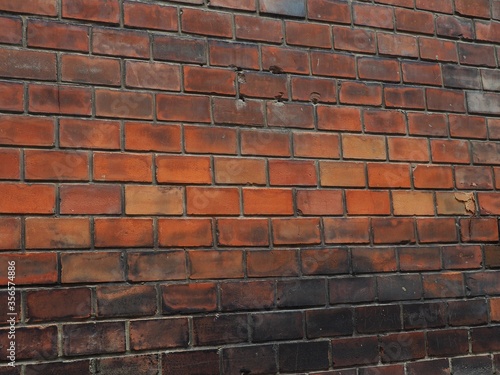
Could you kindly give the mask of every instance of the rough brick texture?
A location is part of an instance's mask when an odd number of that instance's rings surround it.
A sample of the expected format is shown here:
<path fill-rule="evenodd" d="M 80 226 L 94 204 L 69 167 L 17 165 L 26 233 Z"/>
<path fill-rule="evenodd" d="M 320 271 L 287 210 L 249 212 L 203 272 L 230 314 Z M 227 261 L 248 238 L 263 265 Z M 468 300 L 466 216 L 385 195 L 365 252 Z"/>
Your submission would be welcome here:
<path fill-rule="evenodd" d="M 0 374 L 151 375 L 434 375 L 500 374 L 500 0 L 0 0 L 0 243 Z M 8 312 L 16 313 L 16 367 L 7 366 Z M 7 262 L 15 262 L 15 294 L 8 296 L 9 271 Z M 13 296 L 17 301 L 11 312 L 7 301 Z"/>

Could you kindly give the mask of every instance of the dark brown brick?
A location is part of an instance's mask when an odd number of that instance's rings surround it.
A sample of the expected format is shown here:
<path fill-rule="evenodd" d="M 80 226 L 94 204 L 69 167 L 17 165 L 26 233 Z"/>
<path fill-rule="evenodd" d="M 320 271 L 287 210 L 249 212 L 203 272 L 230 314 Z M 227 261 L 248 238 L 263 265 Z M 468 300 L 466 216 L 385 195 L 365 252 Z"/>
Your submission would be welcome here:
<path fill-rule="evenodd" d="M 447 323 L 448 314 L 447 311 L 447 305 L 442 302 L 437 303 L 419 303 L 405 304 L 402 306 L 403 310 L 403 324 L 405 329 L 414 329 L 427 328 L 444 327 Z"/>
<path fill-rule="evenodd" d="M 420 299 L 422 295 L 422 287 L 420 277 L 419 275 L 398 275 L 396 276 L 391 276 L 377 277 L 378 297 L 379 301 L 396 301 Z"/>
<path fill-rule="evenodd" d="M 379 349 L 377 337 L 372 336 L 370 337 L 360 337 L 336 339 L 332 340 L 332 363 L 333 367 L 346 367 L 364 365 L 374 363 L 378 363 L 379 359 Z"/>
<path fill-rule="evenodd" d="M 96 366 L 99 372 L 111 375 L 132 375 L 136 374 L 151 375 L 158 375 L 158 355 L 143 355 L 141 356 L 130 356 L 122 357 L 102 358 L 97 361 Z M 82 374 L 84 373 L 82 369 Z"/>
<path fill-rule="evenodd" d="M 380 345 L 382 362 L 400 362 L 424 358 L 426 356 L 425 339 L 424 332 L 414 332 L 410 333 L 401 333 L 382 336 Z"/>
<path fill-rule="evenodd" d="M 186 313 L 205 312 L 217 310 L 217 294 L 216 285 L 213 283 L 193 283 L 191 284 L 183 284 L 161 285 L 162 300 L 162 312 L 165 314 Z"/>
<path fill-rule="evenodd" d="M 258 313 L 250 315 L 250 325 L 252 333 L 252 342 L 263 342 L 281 340 L 287 340 L 300 339 L 304 336 L 303 327 L 303 316 L 301 312 L 280 312 L 276 313 Z"/>
<path fill-rule="evenodd" d="M 500 350 L 500 326 L 495 326 L 491 327 L 477 328 L 472 329 L 471 333 L 472 341 L 472 353 L 480 353 L 484 352 L 486 353 Z"/>
<path fill-rule="evenodd" d="M 353 333 L 353 328 L 352 324 L 353 314 L 352 310 L 348 308 L 337 308 L 333 309 L 311 310 L 306 312 L 306 322 L 307 338 L 312 339 L 322 337 L 349 336 Z"/>
<path fill-rule="evenodd" d="M 31 322 L 47 321 L 54 320 L 77 320 L 90 318 L 91 310 L 91 291 L 87 288 L 70 288 L 72 289 L 42 290 L 36 290 L 28 292 L 26 298 L 27 319 Z"/>
<path fill-rule="evenodd" d="M 428 354 L 431 356 L 438 356 L 443 357 L 463 354 L 467 353 L 469 348 L 467 330 L 456 330 L 446 329 L 448 330 L 429 331 L 427 334 L 427 340 Z"/>
<path fill-rule="evenodd" d="M 53 375 L 80 374 L 84 374 L 88 373 L 91 364 L 89 360 L 80 360 L 82 361 L 60 362 L 45 363 L 39 364 L 27 365 L 25 371 L 25 375 L 38 375 L 48 371 Z M 9 372 L 10 373 L 5 372 L 5 375 L 9 374 L 10 375 L 15 373 Z M 1 370 L 0 369 L 0 374 L 3 374 Z"/>
<path fill-rule="evenodd" d="M 371 248 L 353 248 L 351 251 L 353 273 L 387 272 L 394 271 L 397 269 L 395 250 L 392 248 L 379 248 L 375 249 Z"/>
<path fill-rule="evenodd" d="M 451 301 L 448 303 L 449 317 L 449 324 L 452 326 L 468 326 L 486 324 L 488 320 L 488 306 L 485 299 L 481 299 L 477 300 L 457 301 Z"/>
<path fill-rule="evenodd" d="M 300 254 L 301 256 L 302 273 L 309 275 L 330 275 L 344 273 L 348 273 L 349 269 L 349 256 L 346 248 L 335 248 L 333 249 L 324 249 L 302 250 Z"/>
<path fill-rule="evenodd" d="M 356 329 L 359 333 L 380 333 L 401 330 L 402 324 L 400 314 L 400 307 L 397 305 L 383 305 L 379 306 L 374 306 L 358 307 L 355 309 Z"/>
<path fill-rule="evenodd" d="M 132 350 L 148 350 L 181 347 L 187 347 L 189 340 L 189 331 L 187 318 L 175 318 L 172 319 L 138 320 L 130 321 L 130 346 Z M 168 334 L 158 335 L 159 332 L 168 332 Z"/>
<path fill-rule="evenodd" d="M 280 344 L 279 347 L 279 367 L 281 372 L 295 372 L 316 370 L 327 369 L 329 366 L 328 351 L 328 342 L 324 341 L 315 342 Z"/>
<path fill-rule="evenodd" d="M 220 295 L 221 307 L 223 311 L 248 310 L 255 310 L 268 309 L 274 306 L 274 282 L 270 281 L 255 281 L 245 282 L 228 282 L 220 284 Z"/>
<path fill-rule="evenodd" d="M 152 286 L 148 285 L 138 285 L 136 286 L 99 286 L 96 288 L 97 310 L 96 316 L 101 317 L 136 316 L 149 315 L 153 315 L 156 313 L 157 305 L 156 289 Z"/>
<path fill-rule="evenodd" d="M 365 302 L 374 301 L 376 297 L 376 278 L 369 276 L 371 277 L 350 277 L 334 278 L 329 280 L 329 298 L 331 304 Z"/>
<path fill-rule="evenodd" d="M 326 301 L 325 281 L 322 279 L 310 279 L 308 280 L 300 280 L 278 281 L 277 288 L 277 305 L 282 308 L 291 307 L 314 306 L 318 306 L 325 305 Z"/>
<path fill-rule="evenodd" d="M 498 272 L 494 271 L 489 272 L 465 273 L 465 280 L 467 288 L 468 295 L 473 296 L 482 296 L 486 294 L 491 295 L 498 294 L 500 290 L 500 285 L 498 282 Z"/>
<path fill-rule="evenodd" d="M 461 375 L 480 374 L 482 373 L 487 374 L 492 373 L 493 370 L 490 356 L 476 356 L 474 357 L 453 358 L 451 362 L 454 375 Z"/>
<path fill-rule="evenodd" d="M 63 338 L 63 354 L 69 356 L 125 352 L 125 326 L 124 322 L 106 322 L 104 323 L 89 323 L 73 325 L 64 325 L 62 334 Z"/>
<path fill-rule="evenodd" d="M 203 64 L 207 62 L 206 54 L 207 48 L 206 40 L 194 38 L 184 38 L 172 36 L 162 36 L 156 35 L 153 40 L 153 57 L 157 60 L 182 62 Z"/>
<path fill-rule="evenodd" d="M 275 348 L 271 345 L 264 345 L 260 346 L 252 346 L 228 348 L 223 349 L 221 354 L 222 358 L 222 363 L 221 374 L 225 375 L 246 373 L 265 374 L 275 373 L 277 369 L 275 358 Z"/>
<path fill-rule="evenodd" d="M 4 357 L 3 362 L 7 361 L 7 350 L 9 346 L 5 344 L 15 339 L 16 349 L 15 354 L 16 362 L 22 360 L 47 361 L 57 358 L 57 327 L 53 325 L 41 327 L 37 326 L 23 327 L 17 326 L 15 330 L 15 338 L 8 336 L 11 335 L 10 328 L 8 330 L 7 328 L 0 330 L 0 338 L 1 342 L 5 343 L 2 349 L 2 353 Z"/>
<path fill-rule="evenodd" d="M 449 368 L 449 364 L 447 359 L 436 359 L 434 360 L 429 360 L 411 363 L 407 364 L 408 375 L 418 375 L 422 374 L 435 375 L 449 375 L 450 373 Z"/>
<path fill-rule="evenodd" d="M 205 375 L 220 375 L 219 364 L 219 358 L 217 350 L 196 351 L 192 350 L 193 351 L 162 353 L 162 366 L 163 374 L 168 375 L 192 375 L 197 373 L 202 367 Z"/>
<path fill-rule="evenodd" d="M 224 345 L 234 343 L 244 342 L 248 340 L 249 329 L 248 331 L 247 316 L 244 314 L 238 314 L 236 315 L 212 315 L 201 317 L 197 317 L 193 318 L 193 335 L 194 345 L 202 346 L 219 345 Z"/>

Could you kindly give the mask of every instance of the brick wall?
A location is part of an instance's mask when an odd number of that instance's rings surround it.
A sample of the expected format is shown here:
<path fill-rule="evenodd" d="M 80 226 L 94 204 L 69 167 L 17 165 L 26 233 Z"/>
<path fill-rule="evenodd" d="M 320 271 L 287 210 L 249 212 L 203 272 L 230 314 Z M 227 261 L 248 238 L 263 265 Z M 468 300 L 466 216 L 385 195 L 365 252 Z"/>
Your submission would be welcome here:
<path fill-rule="evenodd" d="M 7 288 L 1 289 L 0 374 L 204 375 L 281 374 L 347 375 L 500 374 L 500 257 L 498 216 L 500 211 L 500 3 L 496 0 L 209 0 L 148 1 L 108 0 L 1 0 L 0 12 L 0 279 L 3 286 L 8 283 L 8 262 L 16 261 L 16 368 L 8 366 Z"/>

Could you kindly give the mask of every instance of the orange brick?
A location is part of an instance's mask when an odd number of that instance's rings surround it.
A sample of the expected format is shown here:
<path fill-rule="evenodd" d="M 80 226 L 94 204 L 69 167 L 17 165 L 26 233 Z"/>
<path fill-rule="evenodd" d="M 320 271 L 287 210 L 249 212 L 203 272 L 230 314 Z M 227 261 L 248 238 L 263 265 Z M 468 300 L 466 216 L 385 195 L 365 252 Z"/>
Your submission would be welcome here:
<path fill-rule="evenodd" d="M 263 69 L 280 73 L 284 72 L 300 74 L 309 74 L 309 63 L 308 54 L 304 51 L 299 49 L 295 49 L 272 46 L 262 46 L 262 63 Z"/>
<path fill-rule="evenodd" d="M 97 54 L 100 54 L 116 56 L 122 56 L 134 58 L 149 58 L 150 52 L 149 35 L 143 31 L 134 31 L 130 30 L 93 27 L 92 34 L 92 51 Z"/>
<path fill-rule="evenodd" d="M 170 7 L 154 4 L 150 4 L 129 2 L 125 2 L 123 6 L 124 16 L 124 24 L 127 26 L 150 29 L 155 29 L 169 31 L 177 31 L 178 26 L 177 11 L 177 7 Z"/>
<path fill-rule="evenodd" d="M 116 185 L 92 184 L 94 185 L 64 185 L 60 187 L 60 214 L 120 214 L 122 209 L 121 200 L 121 187 Z"/>
<path fill-rule="evenodd" d="M 443 114 L 412 113 L 408 113 L 408 125 L 410 134 L 415 135 L 448 136 L 447 117 Z"/>
<path fill-rule="evenodd" d="M 91 243 L 90 232 L 90 223 L 88 218 L 27 218 L 25 223 L 26 227 L 26 247 L 32 249 L 55 249 L 78 248 L 90 248 Z"/>
<path fill-rule="evenodd" d="M 356 135 L 344 134 L 342 137 L 342 148 L 344 157 L 350 159 L 369 159 L 382 160 L 386 159 L 386 154 L 385 137 L 381 136 L 363 135 Z"/>
<path fill-rule="evenodd" d="M 386 55 L 396 56 L 411 57 L 418 57 L 418 53 L 417 38 L 412 36 L 392 34 L 381 33 L 377 33 L 377 37 L 379 53 Z"/>
<path fill-rule="evenodd" d="M 350 215 L 379 215 L 390 214 L 390 204 L 389 193 L 386 191 L 375 191 L 353 190 L 346 190 L 346 199 L 347 213 Z"/>
<path fill-rule="evenodd" d="M 320 226 L 319 219 L 315 218 L 293 218 L 291 219 L 272 219 L 273 233 L 273 243 L 276 245 L 282 245 L 313 244 L 320 244 L 320 232 L 319 228 Z"/>
<path fill-rule="evenodd" d="M 297 255 L 296 251 L 282 250 L 275 250 L 271 251 L 268 250 L 264 251 L 249 251 L 247 254 L 247 272 L 249 277 L 273 277 L 294 276 L 298 276 L 298 268 Z"/>
<path fill-rule="evenodd" d="M 247 246 L 252 247 L 269 245 L 269 240 L 268 219 L 217 219 L 218 239 L 219 246 Z"/>
<path fill-rule="evenodd" d="M 254 155 L 277 156 L 291 156 L 290 147 L 290 137 L 287 132 L 271 131 L 247 130 L 241 130 L 241 153 L 244 155 Z"/>
<path fill-rule="evenodd" d="M 293 133 L 294 156 L 305 157 L 320 158 L 339 159 L 339 136 L 335 134 L 300 132 L 300 133 Z"/>
<path fill-rule="evenodd" d="M 111 23 L 119 23 L 120 8 L 118 0 L 108 0 L 104 3 L 98 0 L 62 0 L 62 16 L 65 18 L 70 18 L 93 21 Z"/>
<path fill-rule="evenodd" d="M 190 279 L 214 279 L 237 278 L 243 278 L 244 274 L 243 267 L 243 252 L 235 250 L 227 251 L 209 251 L 204 250 L 200 251 L 189 251 L 188 255 L 191 267 Z"/>
<path fill-rule="evenodd" d="M 415 188 L 430 189 L 449 189 L 453 188 L 453 179 L 452 168 L 448 166 L 441 166 L 429 165 L 426 164 L 422 165 L 417 165 L 413 167 L 413 176 L 414 184 Z"/>
<path fill-rule="evenodd" d="M 184 251 L 160 251 L 156 250 L 153 252 L 148 252 L 140 251 L 127 253 L 128 271 L 128 280 L 135 282 L 154 281 L 177 280 L 182 280 L 186 278 L 186 260 Z"/>
<path fill-rule="evenodd" d="M 178 183 L 201 184 L 210 184 L 212 180 L 212 169 L 210 159 L 209 157 L 183 156 L 172 156 L 160 155 L 156 157 L 156 175 L 158 183 Z"/>
<path fill-rule="evenodd" d="M 235 129 L 232 129 L 217 127 L 184 126 L 184 130 L 185 150 L 190 153 L 203 153 L 226 154 L 237 154 L 237 134 Z"/>
<path fill-rule="evenodd" d="M 317 180 L 315 164 L 313 161 L 283 160 L 271 159 L 273 160 L 269 160 L 269 165 L 270 185 L 285 185 L 314 186 L 317 184 Z"/>
<path fill-rule="evenodd" d="M 320 172 L 321 186 L 338 187 L 362 187 L 366 186 L 365 168 L 364 163 L 344 162 L 346 161 L 338 162 L 320 161 Z"/>
<path fill-rule="evenodd" d="M 24 88 L 22 84 L 14 83 L 8 83 L 0 82 L 0 108 L 1 110 L 17 112 L 23 112 L 24 108 L 23 104 L 24 100 Z"/>
<path fill-rule="evenodd" d="M 428 141 L 423 138 L 400 138 L 392 137 L 388 139 L 389 159 L 392 161 L 429 161 Z"/>
<path fill-rule="evenodd" d="M 417 230 L 420 242 L 425 243 L 438 243 L 457 242 L 457 226 L 454 218 L 419 218 L 416 220 L 417 226 Z"/>
<path fill-rule="evenodd" d="M 409 166 L 408 164 L 386 163 L 367 163 L 368 183 L 369 187 L 382 188 L 410 188 L 410 179 Z"/>
<path fill-rule="evenodd" d="M 325 190 L 298 190 L 296 195 L 297 207 L 298 212 L 304 215 L 342 215 L 344 211 L 343 204 L 343 199 L 341 191 Z"/>
<path fill-rule="evenodd" d="M 350 218 L 323 218 L 325 237 L 325 243 L 342 244 L 370 243 L 370 222 L 368 218 Z"/>
<path fill-rule="evenodd" d="M 121 69 L 119 59 L 92 57 L 76 55 L 64 54 L 61 58 L 61 77 L 63 81 L 105 85 L 119 86 L 121 82 Z"/>
<path fill-rule="evenodd" d="M 186 92 L 190 92 L 214 94 L 229 95 L 234 96 L 236 93 L 236 88 L 235 84 L 236 74 L 233 70 L 214 68 L 208 68 L 189 66 L 184 66 L 184 88 Z"/>
<path fill-rule="evenodd" d="M 187 187 L 186 189 L 187 199 L 187 215 L 238 215 L 240 212 L 240 199 L 239 190 L 236 188 L 217 188 Z"/>
<path fill-rule="evenodd" d="M 368 84 L 357 82 L 343 82 L 341 86 L 340 93 L 340 103 L 350 104 L 378 106 L 382 104 L 382 88 L 380 84 Z"/>
<path fill-rule="evenodd" d="M 325 130 L 333 130 L 344 131 L 361 132 L 362 128 L 361 121 L 361 112 L 358 108 L 350 107 L 341 107 L 321 106 L 317 106 L 318 124 L 318 129 Z"/>
<path fill-rule="evenodd" d="M 124 270 L 124 266 L 122 262 L 122 252 L 66 252 L 61 254 L 61 264 L 62 268 L 61 275 L 61 283 L 80 283 L 121 282 L 125 281 Z"/>
<path fill-rule="evenodd" d="M 153 120 L 153 96 L 149 93 L 138 93 L 138 92 L 97 89 L 95 93 L 95 100 L 96 116 L 103 117 L 138 119 Z"/>
<path fill-rule="evenodd" d="M 44 146 L 54 146 L 54 120 L 49 118 L 37 117 L 28 117 L 20 116 L 4 115 L 0 117 L 0 133 L 2 136 L 0 139 L 0 145 Z"/>
<path fill-rule="evenodd" d="M 75 151 L 54 151 L 32 150 L 25 150 L 25 178 L 28 180 L 57 180 L 62 181 L 66 180 L 81 181 L 88 181 L 89 177 L 89 158 L 87 153 Z"/>
<path fill-rule="evenodd" d="M 267 111 L 267 118 L 268 126 L 273 127 L 283 127 L 311 129 L 314 128 L 314 109 L 312 105 L 308 104 L 301 104 L 281 102 L 268 102 L 266 107 Z"/>
<path fill-rule="evenodd" d="M 0 196 L 9 198 L 0 200 L 0 213 L 7 214 L 53 214 L 55 210 L 55 187 L 52 185 L 42 184 L 32 185 L 12 183 L 2 183 L 0 186 Z"/>
<path fill-rule="evenodd" d="M 293 213 L 293 208 L 292 189 L 256 189 L 248 188 L 243 190 L 243 199 L 244 215 L 289 215 Z"/>
<path fill-rule="evenodd" d="M 266 185 L 266 164 L 264 159 L 252 159 L 248 158 L 244 159 L 234 158 L 214 158 L 215 178 L 215 182 L 219 184 L 238 184 L 245 185 L 249 184 L 256 185 Z"/>
<path fill-rule="evenodd" d="M 3 268 L 0 272 L 0 283 L 7 285 L 8 280 L 7 267 L 7 262 L 14 261 L 16 265 L 15 284 L 18 285 L 43 284 L 55 284 L 58 280 L 58 264 L 57 255 L 54 251 L 53 253 L 4 253 L 0 254 L 0 264 L 2 264 Z"/>
<path fill-rule="evenodd" d="M 158 222 L 158 233 L 160 246 L 165 247 L 188 247 L 209 246 L 213 244 L 212 233 L 212 224 L 210 219 L 160 219 Z"/>
<path fill-rule="evenodd" d="M 101 181 L 123 181 L 146 182 L 152 182 L 152 160 L 151 155 L 124 153 L 119 154 L 115 153 L 106 153 L 100 152 L 98 153 L 94 153 L 93 167 L 94 179 Z"/>
<path fill-rule="evenodd" d="M 479 201 L 479 205 L 480 211 L 482 215 L 500 215 L 500 193 L 494 193 L 478 192 L 477 195 Z"/>
<path fill-rule="evenodd" d="M 406 122 L 405 117 L 402 112 L 397 111 L 393 111 L 369 110 L 365 110 L 363 113 L 365 131 L 369 133 L 387 133 L 406 134 Z"/>
<path fill-rule="evenodd" d="M 119 122 L 113 121 L 89 120 L 73 119 L 60 119 L 59 128 L 59 141 L 61 147 L 99 149 L 111 149 L 116 150 L 120 148 L 120 126 Z"/>
<path fill-rule="evenodd" d="M 490 310 L 491 320 L 496 322 L 500 322 L 500 298 L 491 298 L 490 301 Z"/>
<path fill-rule="evenodd" d="M 211 121 L 210 112 L 210 98 L 206 96 L 192 95 L 182 95 L 160 94 L 156 94 L 156 110 L 158 120 L 191 122 L 208 123 Z"/>
<path fill-rule="evenodd" d="M 10 250 L 19 249 L 21 246 L 21 222 L 19 218 L 4 217 L 0 219 L 0 249 L 5 250 Z"/>
<path fill-rule="evenodd" d="M 89 52 L 89 27 L 72 25 L 63 23 L 46 21 L 34 20 L 28 20 L 27 33 L 27 38 L 28 46 L 33 47 L 67 50 L 82 52 Z"/>
<path fill-rule="evenodd" d="M 434 162 L 466 164 L 470 163 L 470 153 L 468 143 L 467 141 L 453 140 L 431 140 L 431 146 L 432 158 Z"/>
<path fill-rule="evenodd" d="M 153 240 L 153 220 L 151 219 L 108 218 L 97 218 L 94 223 L 94 227 L 95 247 L 151 247 L 154 245 Z"/>
<path fill-rule="evenodd" d="M 180 91 L 181 86 L 180 69 L 177 65 L 161 63 L 153 63 L 133 61 L 126 61 L 126 75 L 125 82 L 128 87 L 146 88 L 169 91 Z"/>
<path fill-rule="evenodd" d="M 140 185 L 127 185 L 125 188 L 125 213 L 128 215 L 183 215 L 183 208 L 184 195 L 182 187 L 171 187 Z"/>
<path fill-rule="evenodd" d="M 198 9 L 194 9 L 184 8 L 181 15 L 182 32 L 214 36 L 232 38 L 233 34 L 232 29 L 232 15 L 226 13 L 209 11 L 205 11 Z"/>
<path fill-rule="evenodd" d="M 292 77 L 291 81 L 292 99 L 300 101 L 310 101 L 313 103 L 336 103 L 336 81 L 329 79 L 303 77 Z"/>
<path fill-rule="evenodd" d="M 179 125 L 171 124 L 159 124 L 127 122 L 125 125 L 125 147 L 127 150 L 140 151 L 181 152 L 181 129 Z"/>
<path fill-rule="evenodd" d="M 2 149 L 0 152 L 0 179 L 9 179 L 18 180 L 20 177 L 20 150 L 16 149 Z"/>
<path fill-rule="evenodd" d="M 356 77 L 356 73 L 355 60 L 354 56 L 345 54 L 326 52 L 311 52 L 311 61 L 312 71 L 314 75 L 331 77 L 354 78 Z"/>
<path fill-rule="evenodd" d="M 326 48 L 329 49 L 332 47 L 332 38 L 330 28 L 328 25 L 302 23 L 298 22 L 289 21 L 285 22 L 286 40 L 287 44 L 292 45 L 296 45 L 310 47 Z"/>
<path fill-rule="evenodd" d="M 432 193 L 409 191 L 393 191 L 392 194 L 393 207 L 395 215 L 416 215 L 423 216 L 434 215 L 434 202 Z"/>
<path fill-rule="evenodd" d="M 460 225 L 461 237 L 462 241 L 467 242 L 494 242 L 499 240 L 499 227 L 497 218 L 472 218 L 468 219 L 460 219 Z"/>

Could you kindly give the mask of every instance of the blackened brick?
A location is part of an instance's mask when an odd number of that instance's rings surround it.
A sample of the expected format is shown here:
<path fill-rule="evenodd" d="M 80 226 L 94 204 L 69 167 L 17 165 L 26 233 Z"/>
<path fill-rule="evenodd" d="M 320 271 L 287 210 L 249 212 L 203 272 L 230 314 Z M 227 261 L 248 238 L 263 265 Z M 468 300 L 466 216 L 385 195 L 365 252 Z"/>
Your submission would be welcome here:
<path fill-rule="evenodd" d="M 498 351 L 500 350 L 500 326 L 489 327 L 479 328 L 473 329 L 471 333 L 472 341 L 472 351 L 475 353 L 487 352 Z"/>
<path fill-rule="evenodd" d="M 351 335 L 353 331 L 352 323 L 353 315 L 352 310 L 348 308 L 338 308 L 335 309 L 311 310 L 306 312 L 306 318 L 307 336 L 308 338 L 329 337 Z"/>
<path fill-rule="evenodd" d="M 379 359 L 379 350 L 377 337 L 357 337 L 355 338 L 336 339 L 332 340 L 332 363 L 333 367 L 344 367 L 374 363 L 378 363 Z"/>
<path fill-rule="evenodd" d="M 272 345 L 265 345 L 261 346 L 253 346 L 243 347 L 227 348 L 222 351 L 222 370 L 221 374 L 225 375 L 238 374 L 266 374 L 275 373 L 277 369 L 274 349 Z"/>
<path fill-rule="evenodd" d="M 324 341 L 319 342 L 296 343 L 284 344 L 279 345 L 279 364 L 280 372 L 295 372 L 317 370 L 326 369 L 329 367 L 328 350 L 328 342 Z"/>
<path fill-rule="evenodd" d="M 330 302 L 331 304 L 344 303 L 351 303 L 373 301 L 375 300 L 376 292 L 376 279 L 373 277 L 346 277 L 344 278 L 336 278 L 329 280 L 329 290 Z"/>
<path fill-rule="evenodd" d="M 355 309 L 356 323 L 356 328 L 359 333 L 371 333 L 395 331 L 400 330 L 402 325 L 400 314 L 400 307 L 397 305 L 384 305 L 382 306 L 373 306 L 359 307 Z"/>
<path fill-rule="evenodd" d="M 280 312 L 278 313 L 272 313 L 252 314 L 250 318 L 251 329 L 252 331 L 252 341 L 257 342 L 262 342 L 280 340 L 300 339 L 304 336 L 303 329 L 303 317 L 301 312 Z"/>
<path fill-rule="evenodd" d="M 485 299 L 481 299 L 479 300 L 453 301 L 448 302 L 449 316 L 449 324 L 452 326 L 466 326 L 484 324 L 488 322 L 488 306 Z"/>
<path fill-rule="evenodd" d="M 422 287 L 420 277 L 419 275 L 399 275 L 395 276 L 377 277 L 378 293 L 379 301 L 398 301 L 405 300 L 420 299 L 422 295 Z"/>
<path fill-rule="evenodd" d="M 165 353 L 162 357 L 162 367 L 164 375 L 192 375 L 197 373 L 202 367 L 204 375 L 220 375 L 219 364 L 219 357 L 216 350 L 207 350 L 205 351 L 197 351 L 179 352 Z"/>
<path fill-rule="evenodd" d="M 301 280 L 279 281 L 277 287 L 277 301 L 278 307 L 290 307 L 313 306 L 324 305 L 326 302 L 326 298 L 325 281 L 321 279 L 316 280 Z"/>
<path fill-rule="evenodd" d="M 403 324 L 405 329 L 431 328 L 434 327 L 444 327 L 447 322 L 447 310 L 446 303 L 421 303 L 407 304 L 403 305 Z"/>
<path fill-rule="evenodd" d="M 407 369 L 408 375 L 419 375 L 423 374 L 432 375 L 449 375 L 450 373 L 449 368 L 449 364 L 447 359 L 437 359 L 435 360 L 431 360 L 411 363 L 407 364 Z"/>
<path fill-rule="evenodd" d="M 248 329 L 247 318 L 245 314 L 238 314 L 234 315 L 213 315 L 193 318 L 193 339 L 195 345 L 214 345 L 236 343 L 246 341 L 248 336 Z"/>
<path fill-rule="evenodd" d="M 413 332 L 411 333 L 403 333 L 387 335 L 381 338 L 381 356 L 382 362 L 399 362 L 424 358 L 426 354 L 425 341 L 424 332 Z"/>
<path fill-rule="evenodd" d="M 453 358 L 451 363 L 452 365 L 453 375 L 474 375 L 489 374 L 493 373 L 491 360 L 489 356 L 482 356 L 480 357 L 473 357 Z"/>
<path fill-rule="evenodd" d="M 428 331 L 427 336 L 428 356 L 439 356 L 443 357 L 448 356 L 464 354 L 468 352 L 469 347 L 467 330 L 441 330 L 437 331 Z"/>

